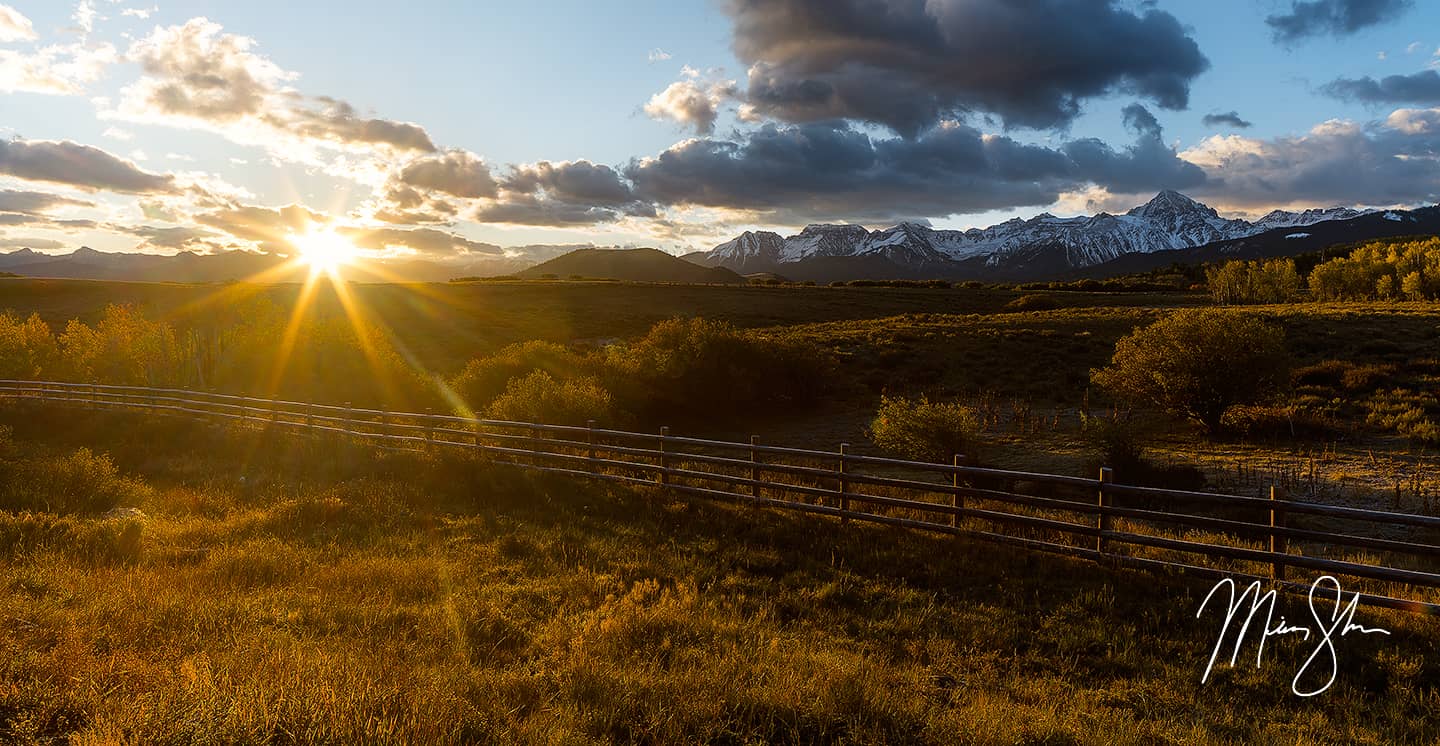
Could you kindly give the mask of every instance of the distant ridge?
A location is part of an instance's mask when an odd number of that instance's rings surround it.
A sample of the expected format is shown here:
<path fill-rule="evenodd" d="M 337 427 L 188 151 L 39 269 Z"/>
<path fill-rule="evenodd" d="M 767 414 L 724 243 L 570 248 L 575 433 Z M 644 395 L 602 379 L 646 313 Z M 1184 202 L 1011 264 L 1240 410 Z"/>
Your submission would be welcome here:
<path fill-rule="evenodd" d="M 1361 225 L 1383 233 L 1394 227 L 1363 219 L 1380 211 L 1361 211 L 1346 207 L 1271 212 L 1256 222 L 1223 217 L 1217 211 L 1179 192 L 1167 190 L 1125 213 L 1061 218 L 1046 213 L 1027 220 L 1017 218 L 985 228 L 941 231 L 921 223 L 903 223 L 877 231 L 853 224 L 814 224 L 789 237 L 766 231 L 747 232 L 702 254 L 687 255 L 686 259 L 701 264 L 726 267 L 745 274 L 770 272 L 801 280 L 892 279 L 955 279 L 1022 280 L 1056 278 L 1137 256 L 1178 251 L 1283 231 L 1282 235 L 1317 226 L 1361 220 Z M 1390 215 L 1408 215 L 1408 211 L 1391 211 Z"/>
<path fill-rule="evenodd" d="M 591 249 L 577 250 L 547 261 L 518 273 L 519 278 L 540 279 L 550 275 L 560 278 L 578 277 L 643 282 L 664 282 L 718 284 L 744 284 L 745 278 L 728 268 L 702 266 L 653 248 L 627 249 Z"/>

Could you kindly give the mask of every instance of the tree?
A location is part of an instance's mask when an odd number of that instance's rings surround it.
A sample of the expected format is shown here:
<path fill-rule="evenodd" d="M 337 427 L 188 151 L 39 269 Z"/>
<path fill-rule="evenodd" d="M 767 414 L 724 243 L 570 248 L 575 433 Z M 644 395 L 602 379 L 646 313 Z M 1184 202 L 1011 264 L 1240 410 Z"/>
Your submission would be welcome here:
<path fill-rule="evenodd" d="M 910 460 L 934 462 L 949 462 L 955 454 L 969 454 L 976 444 L 981 428 L 981 419 L 974 409 L 958 403 L 931 402 L 925 397 L 915 400 L 882 396 L 881 405 L 870 425 L 869 434 L 875 444 L 886 451 Z"/>
<path fill-rule="evenodd" d="M 1133 403 L 1153 405 L 1196 422 L 1210 432 L 1218 430 L 1224 413 L 1233 405 L 1257 403 L 1277 392 L 1288 382 L 1290 362 L 1284 343 L 1284 331 L 1280 327 L 1241 312 L 1212 309 L 1181 310 L 1118 341 L 1109 367 L 1092 371 L 1092 381 L 1115 396 Z"/>

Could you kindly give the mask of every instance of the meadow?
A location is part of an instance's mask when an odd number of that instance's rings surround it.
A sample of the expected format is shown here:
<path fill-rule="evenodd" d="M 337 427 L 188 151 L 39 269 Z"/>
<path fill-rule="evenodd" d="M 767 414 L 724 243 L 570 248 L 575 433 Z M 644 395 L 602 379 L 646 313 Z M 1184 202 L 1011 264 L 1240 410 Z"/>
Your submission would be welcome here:
<path fill-rule="evenodd" d="M 0 736 L 13 743 L 677 743 L 1406 743 L 1436 739 L 1440 642 L 1431 619 L 1365 609 L 1363 623 L 1390 628 L 1390 638 L 1346 638 L 1337 685 L 1309 701 L 1289 694 L 1290 678 L 1309 650 L 1298 642 L 1273 641 L 1262 667 L 1218 668 L 1206 685 L 1199 680 L 1217 622 L 1193 617 L 1208 584 L 899 531 L 725 505 L 677 501 L 651 489 L 614 489 L 530 476 L 460 459 L 408 454 L 347 457 L 341 445 L 127 415 L 6 408 L 4 465 L 25 464 L 33 478 L 65 479 L 73 494 L 96 492 L 137 515 L 1 513 L 6 554 L 0 594 Z"/>
<path fill-rule="evenodd" d="M 1220 667 L 1201 684 L 1217 623 L 1194 615 L 1211 583 L 1184 576 L 1134 572 L 947 537 L 679 498 L 651 488 L 603 486 L 528 474 L 451 455 L 360 453 L 342 443 L 121 413 L 56 408 L 0 403 L 0 617 L 0 740 L 22 743 L 871 743 L 1428 743 L 1440 738 L 1440 631 L 1430 617 L 1362 608 L 1363 622 L 1394 634 L 1345 638 L 1336 685 L 1313 700 L 1291 695 L 1289 681 L 1312 648 L 1289 638 L 1270 641 L 1263 666 Z M 281 389 L 303 398 L 380 396 L 384 391 L 351 384 L 369 372 L 413 385 L 413 406 L 449 408 L 432 383 L 479 413 L 506 404 L 571 415 L 594 411 L 637 429 L 676 424 L 678 433 L 884 453 L 870 431 L 882 396 L 957 402 L 975 421 L 973 457 L 987 465 L 1091 476 L 1114 452 L 1093 424 L 1122 420 L 1151 477 L 1251 495 L 1275 483 L 1319 501 L 1420 512 L 1440 509 L 1432 445 L 1421 426 L 1436 419 L 1440 307 L 1418 300 L 1248 305 L 1235 312 L 1280 326 L 1295 368 L 1278 398 L 1241 409 L 1223 432 L 1204 433 L 1162 412 L 1126 407 L 1090 382 L 1125 336 L 1180 309 L 1210 305 L 1205 293 L 963 288 L 636 285 L 600 282 L 494 282 L 415 286 L 349 285 L 363 319 L 347 315 L 344 297 L 323 286 L 307 308 Z M 58 344 L 1 341 L 63 377 L 156 376 L 187 386 L 203 371 L 207 389 L 263 391 L 301 292 L 296 286 L 199 286 L 0 279 L 0 308 L 40 318 Z"/>

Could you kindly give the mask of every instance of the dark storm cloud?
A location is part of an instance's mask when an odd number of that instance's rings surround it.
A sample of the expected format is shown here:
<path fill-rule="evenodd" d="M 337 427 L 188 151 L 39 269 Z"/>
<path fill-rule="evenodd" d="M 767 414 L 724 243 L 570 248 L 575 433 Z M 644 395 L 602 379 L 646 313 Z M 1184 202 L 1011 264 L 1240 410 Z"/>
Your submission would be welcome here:
<path fill-rule="evenodd" d="M 1268 16 L 1265 20 L 1278 42 L 1291 43 L 1313 37 L 1327 35 L 1340 36 L 1352 34 L 1362 29 L 1394 19 L 1413 6 L 1412 0 L 1297 0 L 1292 2 L 1290 12 Z"/>
<path fill-rule="evenodd" d="M 1207 114 L 1202 118 L 1202 122 L 1205 126 L 1212 127 L 1227 126 L 1236 128 L 1245 129 L 1252 127 L 1253 123 L 1244 119 L 1235 111 Z"/>
<path fill-rule="evenodd" d="M 1164 143 L 1162 127 L 1149 110 L 1138 104 L 1131 104 L 1122 110 L 1124 125 L 1137 135 L 1136 143 L 1122 150 L 1117 150 L 1101 140 L 1089 138 L 1066 143 L 1061 149 L 1075 165 L 1077 175 L 1112 192 L 1134 193 L 1160 189 L 1187 189 L 1202 185 L 1207 179 L 1202 169 L 1178 157 L 1174 149 Z"/>
<path fill-rule="evenodd" d="M 734 50 L 750 68 L 746 99 L 756 113 L 798 123 L 843 118 L 882 124 L 909 138 L 957 112 L 971 111 L 997 113 L 1008 126 L 1046 128 L 1065 125 L 1078 116 L 1083 100 L 1119 91 L 1139 96 L 1171 110 L 1187 107 L 1190 82 L 1210 65 L 1198 46 L 1172 15 L 1152 8 L 1133 13 L 1114 0 L 729 0 L 727 9 L 734 20 Z"/>
<path fill-rule="evenodd" d="M 1390 75 L 1379 80 L 1369 77 L 1351 79 L 1339 78 L 1322 87 L 1322 92 L 1335 98 L 1373 104 L 1403 104 L 1440 105 L 1440 73 L 1434 70 L 1426 70 L 1409 75 Z"/>
<path fill-rule="evenodd" d="M 1165 188 L 1186 188 L 1205 182 L 1205 172 L 1181 159 L 1162 141 L 1158 122 L 1141 106 L 1127 111 L 1126 120 L 1137 134 L 1136 144 L 1120 151 L 1098 140 L 1078 140 L 1058 149 L 1024 144 L 1005 136 L 986 135 L 966 125 L 949 122 L 912 140 L 900 138 L 875 140 L 841 121 L 790 126 L 766 125 L 738 140 L 697 139 L 680 143 L 656 157 L 632 163 L 627 171 L 640 197 L 660 203 L 754 210 L 788 218 L 811 219 L 888 220 L 900 216 L 933 216 L 1050 204 L 1063 192 L 1092 181 L 1115 191 L 1131 192 Z"/>
<path fill-rule="evenodd" d="M 137 194 L 175 191 L 176 187 L 172 176 L 147 173 L 134 164 L 97 148 L 69 141 L 14 140 L 0 140 L 0 173 L 27 180 L 64 184 L 91 191 L 100 190 Z"/>
<path fill-rule="evenodd" d="M 657 214 L 654 205 L 638 198 L 624 175 L 609 166 L 579 160 L 568 162 L 542 162 L 514 167 L 500 183 L 500 192 L 496 199 L 475 206 L 468 216 L 480 222 L 556 226 L 579 225 L 613 222 L 625 216 L 653 217 Z"/>

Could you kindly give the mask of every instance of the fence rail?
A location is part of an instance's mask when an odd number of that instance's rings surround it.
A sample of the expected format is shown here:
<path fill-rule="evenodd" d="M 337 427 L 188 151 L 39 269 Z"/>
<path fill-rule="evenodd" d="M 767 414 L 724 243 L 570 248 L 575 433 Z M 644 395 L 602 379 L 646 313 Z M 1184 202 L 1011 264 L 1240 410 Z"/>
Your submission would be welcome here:
<path fill-rule="evenodd" d="M 1265 580 L 1286 591 L 1306 592 L 1309 586 L 1286 579 L 1290 569 L 1349 578 L 1371 605 L 1440 614 L 1440 517 L 1286 500 L 1276 487 L 1263 497 L 1161 489 L 1116 483 L 1109 468 L 1093 478 L 971 467 L 957 456 L 951 464 L 924 463 L 850 453 L 847 443 L 832 451 L 733 442 L 599 428 L 504 421 L 279 400 L 176 389 L 0 379 L 0 398 L 108 410 L 128 410 L 281 429 L 313 437 L 332 436 L 387 449 L 444 449 L 466 451 L 490 461 L 538 471 L 607 481 L 656 485 L 676 493 L 973 538 L 1115 564 L 1218 577 Z"/>

